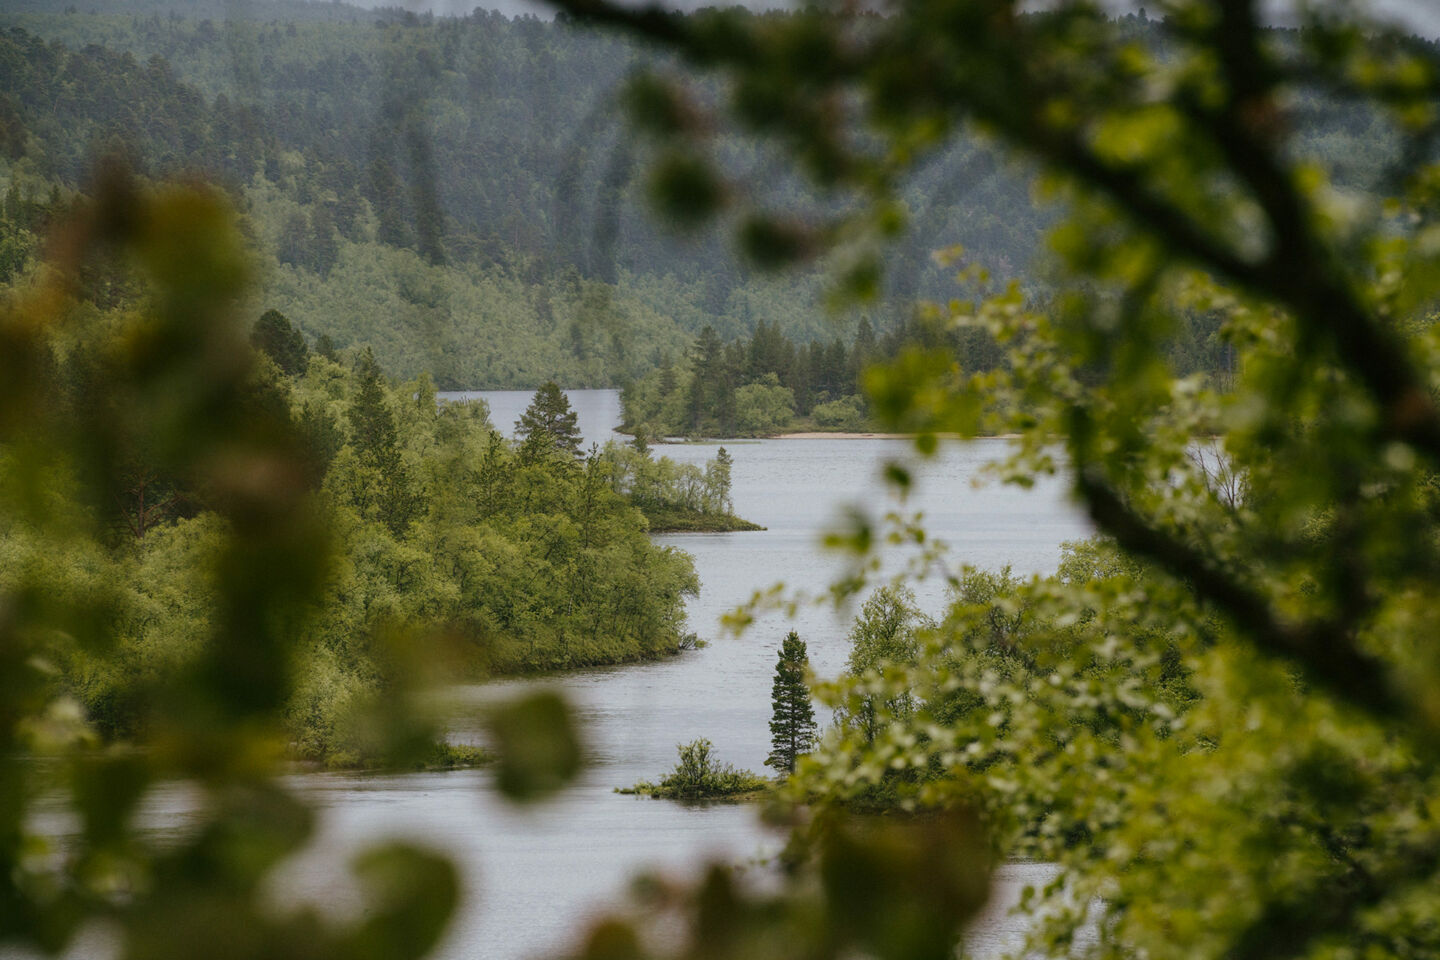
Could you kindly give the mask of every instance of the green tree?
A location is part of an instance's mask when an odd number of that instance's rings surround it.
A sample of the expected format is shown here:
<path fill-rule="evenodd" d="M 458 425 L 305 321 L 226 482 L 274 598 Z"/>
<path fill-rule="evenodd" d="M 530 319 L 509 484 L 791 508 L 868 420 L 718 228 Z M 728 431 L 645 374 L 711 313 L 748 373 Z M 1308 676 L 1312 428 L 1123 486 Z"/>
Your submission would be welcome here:
<path fill-rule="evenodd" d="M 393 533 L 404 533 L 421 508 L 421 498 L 403 458 L 395 418 L 385 395 L 384 377 L 369 347 L 361 353 L 356 370 L 357 388 L 348 410 L 351 439 L 358 461 L 359 472 L 352 487 L 352 500 L 363 513 L 375 513 Z"/>
<path fill-rule="evenodd" d="M 315 345 L 315 352 L 326 359 L 335 362 L 339 362 L 338 348 L 333 339 L 328 333 L 322 333 L 316 338 Z"/>
<path fill-rule="evenodd" d="M 847 662 L 847 675 L 859 680 L 853 700 L 841 713 L 841 721 L 857 726 L 867 744 L 872 744 L 883 727 L 892 719 L 906 719 L 913 714 L 916 704 L 915 694 L 908 687 L 879 691 L 873 682 L 882 680 L 887 669 L 914 667 L 920 655 L 919 631 L 934 626 L 916 605 L 913 592 L 904 587 L 885 586 L 878 589 L 865 601 L 848 637 L 851 647 Z"/>
<path fill-rule="evenodd" d="M 580 458 L 581 437 L 578 425 L 578 415 L 571 407 L 565 394 L 554 381 L 548 381 L 536 391 L 530 404 L 516 423 L 517 435 L 525 448 L 558 451 L 572 458 Z"/>
<path fill-rule="evenodd" d="M 765 763 L 781 774 L 793 773 L 799 757 L 809 751 L 814 743 L 817 731 L 805 676 L 808 666 L 808 656 L 805 644 L 795 631 L 789 631 L 779 651 L 772 688 L 772 717 L 770 723 L 772 750 Z"/>
<path fill-rule="evenodd" d="M 781 386 L 775 373 L 768 373 L 759 381 L 742 386 L 735 391 L 735 426 L 740 434 L 761 436 L 774 433 L 791 425 L 795 414 L 794 394 L 789 388 Z"/>
<path fill-rule="evenodd" d="M 303 336 L 289 319 L 277 310 L 269 309 L 257 320 L 251 332 L 251 342 L 254 347 L 269 357 L 285 374 L 293 376 L 303 374 L 308 366 L 309 352 Z"/>
<path fill-rule="evenodd" d="M 379 469 L 391 471 L 400 467 L 399 443 L 396 423 L 385 396 L 382 373 L 372 351 L 367 347 L 362 352 L 356 365 L 357 383 L 356 391 L 348 411 L 352 443 Z"/>
<path fill-rule="evenodd" d="M 731 495 L 733 458 L 722 445 L 712 460 L 706 463 L 704 476 L 705 494 L 705 507 L 708 512 L 729 513 L 733 511 L 733 503 Z"/>
<path fill-rule="evenodd" d="M 725 358 L 725 347 L 712 327 L 707 324 L 696 339 L 691 352 L 692 373 L 687 403 L 691 433 L 697 434 L 712 430 L 724 435 L 734 428 L 735 386 L 731 369 Z"/>
<path fill-rule="evenodd" d="M 648 457 L 650 453 L 650 447 L 648 431 L 642 424 L 636 427 L 632 438 L 631 445 L 636 452 L 644 456 Z"/>

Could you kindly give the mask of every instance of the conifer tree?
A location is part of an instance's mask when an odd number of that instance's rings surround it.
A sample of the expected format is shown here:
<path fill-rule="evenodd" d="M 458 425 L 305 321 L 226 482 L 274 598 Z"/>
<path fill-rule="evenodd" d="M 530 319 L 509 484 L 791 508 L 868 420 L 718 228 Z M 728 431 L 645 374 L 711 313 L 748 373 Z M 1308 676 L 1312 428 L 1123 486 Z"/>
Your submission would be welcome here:
<path fill-rule="evenodd" d="M 334 340 L 328 333 L 322 333 L 316 338 L 315 345 L 315 353 L 324 358 L 331 361 L 339 362 L 339 349 Z"/>
<path fill-rule="evenodd" d="M 806 646 L 794 630 L 787 634 L 780 649 L 772 689 L 772 719 L 770 723 L 772 750 L 765 763 L 781 774 L 793 773 L 799 757 L 811 749 L 816 739 L 816 725 L 805 679 L 808 658 Z"/>
<path fill-rule="evenodd" d="M 537 390 L 530 405 L 516 422 L 517 434 L 524 448 L 530 449 L 541 441 L 548 441 L 555 449 L 569 453 L 573 457 L 579 457 L 581 437 L 577 414 L 571 407 L 564 393 L 554 381 L 548 381 Z"/>
<path fill-rule="evenodd" d="M 403 462 L 395 418 L 386 399 L 382 373 L 368 346 L 361 355 L 357 367 L 359 386 L 348 412 L 351 430 L 351 440 L 360 461 L 370 477 L 371 494 L 366 498 L 393 533 L 402 534 L 419 510 L 422 500 L 415 491 L 410 475 Z M 358 503 L 364 514 L 366 504 Z"/>
<path fill-rule="evenodd" d="M 259 318 L 252 329 L 251 342 L 254 347 L 268 355 L 286 375 L 299 375 L 305 373 L 308 366 L 309 352 L 302 334 L 286 316 L 277 310 L 269 309 Z"/>

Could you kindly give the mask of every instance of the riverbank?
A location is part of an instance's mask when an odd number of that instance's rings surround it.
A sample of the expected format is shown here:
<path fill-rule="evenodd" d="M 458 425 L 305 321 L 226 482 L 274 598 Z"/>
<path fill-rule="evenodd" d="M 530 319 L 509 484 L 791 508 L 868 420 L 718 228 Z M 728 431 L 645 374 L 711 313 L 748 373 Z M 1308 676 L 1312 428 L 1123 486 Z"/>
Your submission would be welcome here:
<path fill-rule="evenodd" d="M 765 527 L 731 514 L 706 513 L 671 507 L 640 507 L 650 524 L 649 532 L 653 534 L 703 532 L 763 531 Z"/>
<path fill-rule="evenodd" d="M 292 754 L 286 763 L 293 773 L 337 772 L 418 773 L 477 768 L 490 764 L 495 758 L 488 750 L 479 746 L 438 741 L 423 755 L 403 764 L 387 764 L 375 758 L 344 750 L 336 751 L 320 760 Z"/>
<path fill-rule="evenodd" d="M 643 781 L 629 788 L 614 788 L 614 794 L 641 797 L 654 800 L 672 800 L 688 804 L 727 803 L 731 804 L 750 803 L 768 800 L 775 794 L 775 785 L 767 781 L 763 785 L 740 787 L 733 789 L 722 789 L 712 792 L 687 792 Z"/>
<path fill-rule="evenodd" d="M 719 443 L 735 445 L 770 440 L 819 440 L 823 439 L 858 440 L 914 440 L 919 434 L 910 433 L 828 430 L 807 430 L 754 436 L 710 437 L 697 438 L 673 437 L 653 439 L 649 441 L 652 445 L 674 445 L 697 444 L 708 445 Z M 952 441 L 969 440 L 1012 440 L 1021 436 L 1015 433 L 964 435 L 955 433 L 934 434 L 939 439 Z"/>
<path fill-rule="evenodd" d="M 859 440 L 890 439 L 912 439 L 915 434 L 872 432 L 812 431 L 785 433 L 775 435 L 772 439 L 791 440 L 822 439 L 855 439 Z"/>

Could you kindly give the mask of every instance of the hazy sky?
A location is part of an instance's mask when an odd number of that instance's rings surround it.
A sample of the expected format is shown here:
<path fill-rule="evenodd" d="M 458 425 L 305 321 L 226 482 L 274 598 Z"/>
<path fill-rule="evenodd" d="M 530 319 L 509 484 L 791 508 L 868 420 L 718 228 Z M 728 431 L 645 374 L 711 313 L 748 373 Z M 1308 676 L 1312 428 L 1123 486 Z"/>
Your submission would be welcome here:
<path fill-rule="evenodd" d="M 523 13 L 533 13 L 549 18 L 552 10 L 539 0 L 347 0 L 361 6 L 403 6 L 410 9 L 446 14 L 466 14 L 476 7 L 497 10 L 511 16 Z M 1434 38 L 1440 38 L 1440 0 L 1369 0 L 1369 7 L 1378 15 L 1396 20 L 1419 33 Z M 693 9 L 698 7 L 724 5 L 727 0 L 666 0 L 666 5 L 680 9 Z M 1118 10 L 1134 10 L 1146 5 L 1144 0 L 1103 0 Z M 748 0 L 744 5 L 767 9 L 782 8 L 793 5 L 779 0 Z M 1273 7 L 1280 10 L 1289 5 L 1288 0 L 1272 0 Z"/>

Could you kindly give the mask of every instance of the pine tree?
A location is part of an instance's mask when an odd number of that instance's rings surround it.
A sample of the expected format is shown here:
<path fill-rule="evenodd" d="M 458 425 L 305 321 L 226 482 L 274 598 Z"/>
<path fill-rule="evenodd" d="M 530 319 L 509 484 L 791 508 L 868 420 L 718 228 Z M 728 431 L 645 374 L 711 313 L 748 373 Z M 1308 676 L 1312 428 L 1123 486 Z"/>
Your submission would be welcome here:
<path fill-rule="evenodd" d="M 308 367 L 309 352 L 302 334 L 285 315 L 274 309 L 269 309 L 259 318 L 252 329 L 251 338 L 252 346 L 268 355 L 286 375 L 299 375 L 305 373 Z"/>
<path fill-rule="evenodd" d="M 324 358 L 331 361 L 339 362 L 339 349 L 332 337 L 327 333 L 322 333 L 316 338 L 315 345 L 315 353 Z"/>
<path fill-rule="evenodd" d="M 581 435 L 578 427 L 578 416 L 572 409 L 564 393 L 553 380 L 541 386 L 535 394 L 530 405 L 516 423 L 517 434 L 524 449 L 534 449 L 541 441 L 546 441 L 556 449 L 578 458 L 580 454 Z"/>
<path fill-rule="evenodd" d="M 399 469 L 401 463 L 396 422 L 386 400 L 383 384 L 383 375 L 370 348 L 366 347 L 360 356 L 357 365 L 358 389 L 348 412 L 351 429 L 351 440 L 363 461 L 386 475 Z"/>
<path fill-rule="evenodd" d="M 799 757 L 811 750 L 816 738 L 816 726 L 805 677 L 808 660 L 806 645 L 794 630 L 787 634 L 780 649 L 772 689 L 772 719 L 770 723 L 772 750 L 765 764 L 784 774 L 793 773 Z"/>
<path fill-rule="evenodd" d="M 382 373 L 370 348 L 366 347 L 357 364 L 358 389 L 348 412 L 351 430 L 351 443 L 374 488 L 372 502 L 381 520 L 397 535 L 403 534 L 420 509 L 422 499 L 415 491 L 411 477 L 403 462 L 396 421 L 386 399 Z"/>

